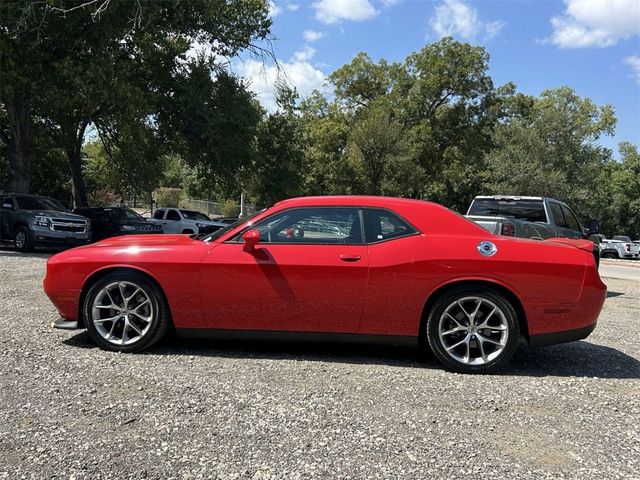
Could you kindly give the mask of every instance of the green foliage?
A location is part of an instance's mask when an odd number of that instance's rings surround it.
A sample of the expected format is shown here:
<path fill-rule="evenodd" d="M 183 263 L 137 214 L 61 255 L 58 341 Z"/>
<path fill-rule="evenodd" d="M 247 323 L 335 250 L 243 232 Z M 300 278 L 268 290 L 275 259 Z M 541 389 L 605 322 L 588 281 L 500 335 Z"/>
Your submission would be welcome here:
<path fill-rule="evenodd" d="M 163 187 L 157 189 L 154 193 L 154 198 L 157 207 L 169 207 L 178 208 L 181 199 L 183 194 L 182 190 L 178 188 L 173 188 Z"/>
<path fill-rule="evenodd" d="M 236 201 L 232 199 L 227 199 L 221 203 L 220 209 L 223 216 L 228 217 L 238 217 L 240 210 L 239 206 L 236 205 Z"/>

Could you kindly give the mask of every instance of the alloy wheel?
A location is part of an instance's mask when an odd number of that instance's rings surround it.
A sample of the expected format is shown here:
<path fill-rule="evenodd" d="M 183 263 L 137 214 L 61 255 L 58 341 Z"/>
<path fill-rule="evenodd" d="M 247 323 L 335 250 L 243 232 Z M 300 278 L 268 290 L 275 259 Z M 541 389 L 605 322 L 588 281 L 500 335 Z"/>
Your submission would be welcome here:
<path fill-rule="evenodd" d="M 150 328 L 154 317 L 154 310 L 150 295 L 146 292 L 144 288 L 130 281 L 116 281 L 108 284 L 101 288 L 94 298 L 91 309 L 91 320 L 99 335 L 111 344 L 119 346 L 134 344 L 143 338 Z"/>
<path fill-rule="evenodd" d="M 445 352 L 454 360 L 465 365 L 485 365 L 497 359 L 505 349 L 509 335 L 509 326 L 505 314 L 500 307 L 490 300 L 477 296 L 469 296 L 452 301 L 444 310 L 438 322 L 438 338 Z"/>

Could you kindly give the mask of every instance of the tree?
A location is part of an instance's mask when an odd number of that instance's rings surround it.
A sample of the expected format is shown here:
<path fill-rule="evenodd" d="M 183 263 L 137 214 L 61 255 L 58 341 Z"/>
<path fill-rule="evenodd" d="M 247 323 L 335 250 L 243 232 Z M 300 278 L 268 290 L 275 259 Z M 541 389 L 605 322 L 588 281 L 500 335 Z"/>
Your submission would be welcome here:
<path fill-rule="evenodd" d="M 304 156 L 302 145 L 302 133 L 301 124 L 296 105 L 298 96 L 295 90 L 283 84 L 277 86 L 276 101 L 279 111 L 267 115 L 258 126 L 257 134 L 256 155 L 249 176 L 249 193 L 258 205 L 268 206 L 281 199 L 301 195 L 303 186 Z"/>
<path fill-rule="evenodd" d="M 597 106 L 590 99 L 577 96 L 573 90 L 567 87 L 544 91 L 540 97 L 534 100 L 532 108 L 509 122 L 498 124 L 493 133 L 494 149 L 486 155 L 487 167 L 484 175 L 486 193 L 522 195 L 543 195 L 558 198 L 568 203 L 584 218 L 599 218 L 608 207 L 610 190 L 602 188 L 602 180 L 607 173 L 612 160 L 610 151 L 597 144 L 597 139 L 603 134 L 612 134 L 616 119 L 610 106 Z M 611 184 L 605 180 L 604 185 Z"/>
<path fill-rule="evenodd" d="M 208 57 L 212 62 L 216 55 L 232 56 L 242 49 L 259 50 L 254 41 L 267 38 L 271 24 L 267 0 L 244 0 L 236 3 L 223 0 L 204 0 L 193 2 L 178 0 L 159 2 L 148 0 L 133 2 L 118 0 L 85 3 L 81 9 L 75 1 L 54 0 L 47 2 L 10 2 L 1 6 L 0 61 L 3 73 L 0 77 L 0 85 L 8 83 L 11 87 L 2 91 L 2 101 L 9 118 L 11 129 L 10 149 L 22 151 L 22 158 L 29 158 L 29 126 L 38 115 L 42 118 L 61 147 L 66 151 L 73 180 L 74 200 L 78 205 L 85 205 L 87 201 L 82 169 L 81 149 L 85 134 L 91 124 L 100 129 L 102 119 L 112 116 L 119 119 L 143 118 L 155 114 L 154 100 L 163 95 L 170 95 L 171 73 L 179 70 L 192 43 L 209 47 Z M 119 115 L 119 109 L 130 109 L 132 104 L 138 108 L 138 115 Z M 11 77 L 7 79 L 7 65 L 11 67 Z M 40 78 L 36 85 L 30 83 L 32 78 Z M 26 82 L 31 88 L 16 88 Z M 20 132 L 25 132 L 26 140 L 21 140 Z M 47 75 L 33 76 L 41 70 Z M 19 167 L 24 170 L 26 159 Z"/>

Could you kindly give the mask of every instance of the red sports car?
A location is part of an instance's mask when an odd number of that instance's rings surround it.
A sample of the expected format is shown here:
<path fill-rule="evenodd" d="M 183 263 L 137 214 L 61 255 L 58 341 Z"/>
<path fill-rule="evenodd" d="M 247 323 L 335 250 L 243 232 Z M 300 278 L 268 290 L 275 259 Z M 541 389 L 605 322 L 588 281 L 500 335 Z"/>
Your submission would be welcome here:
<path fill-rule="evenodd" d="M 134 353 L 152 346 L 172 327 L 181 333 L 232 338 L 289 338 L 409 343 L 430 349 L 447 368 L 462 372 L 488 372 L 507 363 L 521 337 L 533 346 L 585 339 L 594 328 L 606 295 L 589 241 L 561 239 L 538 241 L 497 236 L 438 204 L 408 199 L 361 196 L 292 198 L 199 240 L 185 235 L 167 235 L 118 237 L 59 253 L 48 260 L 44 289 L 63 317 L 54 324 L 59 328 L 86 328 L 92 339 L 104 349 Z"/>

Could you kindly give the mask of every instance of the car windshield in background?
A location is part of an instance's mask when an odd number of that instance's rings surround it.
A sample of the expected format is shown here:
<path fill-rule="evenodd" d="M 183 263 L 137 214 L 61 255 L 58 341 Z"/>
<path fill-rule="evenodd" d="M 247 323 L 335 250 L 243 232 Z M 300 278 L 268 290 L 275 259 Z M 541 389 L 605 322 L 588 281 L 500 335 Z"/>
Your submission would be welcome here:
<path fill-rule="evenodd" d="M 546 216 L 542 200 L 511 200 L 489 199 L 475 199 L 467 215 L 486 216 L 501 216 L 527 220 L 533 222 L 547 222 Z"/>
<path fill-rule="evenodd" d="M 200 221 L 211 221 L 211 219 L 207 216 L 206 215 L 199 212 L 186 210 L 180 210 L 181 214 L 182 212 L 183 217 L 189 220 Z"/>
<path fill-rule="evenodd" d="M 109 216 L 114 219 L 121 220 L 144 221 L 143 217 L 131 210 L 126 208 L 117 208 L 115 209 L 107 209 Z"/>
<path fill-rule="evenodd" d="M 47 210 L 60 211 L 64 212 L 68 211 L 61 203 L 53 199 L 46 198 L 42 197 L 20 196 L 16 196 L 17 204 L 19 209 L 26 210 Z"/>

